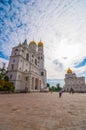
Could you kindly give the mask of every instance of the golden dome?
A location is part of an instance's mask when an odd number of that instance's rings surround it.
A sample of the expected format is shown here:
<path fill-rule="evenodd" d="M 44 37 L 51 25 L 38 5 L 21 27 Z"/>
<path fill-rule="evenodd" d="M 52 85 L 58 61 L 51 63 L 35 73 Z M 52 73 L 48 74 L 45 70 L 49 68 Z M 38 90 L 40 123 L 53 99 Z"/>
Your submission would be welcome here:
<path fill-rule="evenodd" d="M 43 46 L 43 41 L 42 43 L 40 39 L 40 43 L 39 41 L 38 46 Z"/>
<path fill-rule="evenodd" d="M 69 67 L 67 71 L 68 74 L 72 74 L 72 71 Z"/>
<path fill-rule="evenodd" d="M 34 40 L 29 43 L 31 44 L 35 44 L 36 46 L 36 42 Z"/>

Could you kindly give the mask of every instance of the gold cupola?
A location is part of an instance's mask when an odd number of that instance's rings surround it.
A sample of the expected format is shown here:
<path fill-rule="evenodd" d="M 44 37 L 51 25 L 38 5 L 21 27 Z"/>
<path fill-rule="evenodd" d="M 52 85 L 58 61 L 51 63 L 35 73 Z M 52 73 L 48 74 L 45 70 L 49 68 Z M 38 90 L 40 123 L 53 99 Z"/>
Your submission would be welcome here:
<path fill-rule="evenodd" d="M 69 68 L 68 67 L 67 74 L 72 74 L 72 70 Z"/>
<path fill-rule="evenodd" d="M 36 46 L 36 42 L 34 40 L 29 43 L 31 44 L 35 44 Z"/>
<path fill-rule="evenodd" d="M 43 42 L 40 40 L 39 44 L 38 42 L 38 47 L 43 46 Z"/>

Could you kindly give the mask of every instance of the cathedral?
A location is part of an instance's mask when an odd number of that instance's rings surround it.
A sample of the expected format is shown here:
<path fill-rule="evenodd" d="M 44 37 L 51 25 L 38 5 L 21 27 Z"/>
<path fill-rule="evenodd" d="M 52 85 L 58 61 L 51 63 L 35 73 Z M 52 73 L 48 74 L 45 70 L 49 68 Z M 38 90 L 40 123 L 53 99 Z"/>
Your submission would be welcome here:
<path fill-rule="evenodd" d="M 77 77 L 75 73 L 74 74 L 70 68 L 68 68 L 67 73 L 66 75 L 65 73 L 65 80 L 64 78 L 65 84 L 63 88 L 63 90 L 68 92 L 72 90 L 71 89 L 75 91 L 73 92 L 86 92 L 86 86 L 85 81 L 85 77 Z"/>
<path fill-rule="evenodd" d="M 12 48 L 12 50 L 9 63 L 8 68 L 8 74 L 10 81 L 14 84 L 15 88 L 15 92 L 21 92 L 25 91 L 26 87 L 28 92 L 35 91 L 40 91 L 46 88 L 46 71 L 44 67 L 44 54 L 43 47 L 43 43 L 40 39 L 40 42 L 37 44 L 34 40 L 32 41 L 28 44 L 27 45 L 27 40 L 25 40 L 21 45 L 21 43 L 17 46 Z"/>

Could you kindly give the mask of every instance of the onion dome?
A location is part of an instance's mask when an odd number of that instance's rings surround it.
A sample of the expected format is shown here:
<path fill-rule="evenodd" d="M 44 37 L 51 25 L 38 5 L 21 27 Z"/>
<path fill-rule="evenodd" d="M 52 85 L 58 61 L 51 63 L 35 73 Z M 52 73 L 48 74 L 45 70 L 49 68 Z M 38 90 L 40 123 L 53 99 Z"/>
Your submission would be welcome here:
<path fill-rule="evenodd" d="M 35 44 L 36 46 L 36 42 L 34 40 L 29 43 L 31 44 Z"/>
<path fill-rule="evenodd" d="M 68 67 L 67 74 L 72 74 L 72 70 L 69 68 Z"/>
<path fill-rule="evenodd" d="M 38 42 L 38 47 L 43 46 L 43 42 L 40 40 L 39 44 Z"/>

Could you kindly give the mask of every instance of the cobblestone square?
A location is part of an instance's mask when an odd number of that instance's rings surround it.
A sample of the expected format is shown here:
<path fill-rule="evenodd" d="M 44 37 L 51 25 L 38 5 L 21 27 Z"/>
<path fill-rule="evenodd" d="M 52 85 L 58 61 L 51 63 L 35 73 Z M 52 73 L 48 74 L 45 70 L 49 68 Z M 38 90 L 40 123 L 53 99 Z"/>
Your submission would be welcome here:
<path fill-rule="evenodd" d="M 0 94 L 0 130 L 86 130 L 86 94 L 76 94 L 63 93 L 62 98 L 59 98 L 58 93 L 29 93 L 25 94 Z"/>

